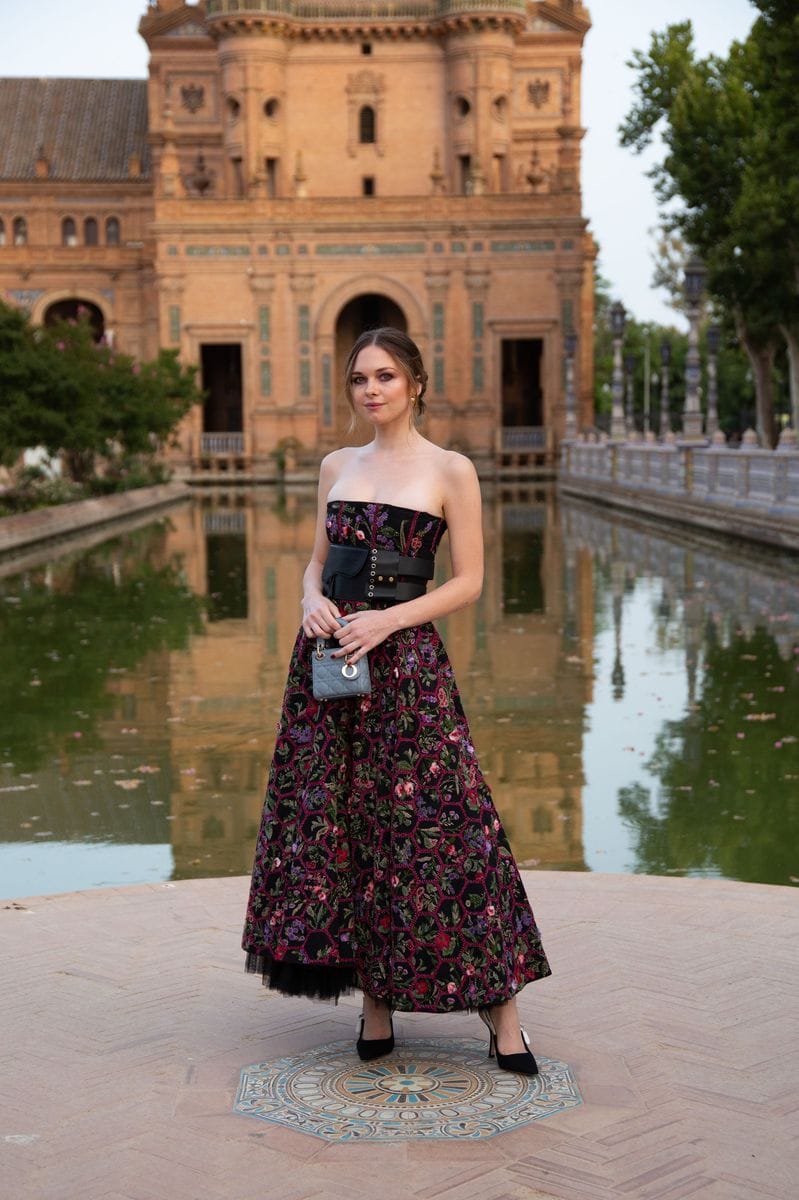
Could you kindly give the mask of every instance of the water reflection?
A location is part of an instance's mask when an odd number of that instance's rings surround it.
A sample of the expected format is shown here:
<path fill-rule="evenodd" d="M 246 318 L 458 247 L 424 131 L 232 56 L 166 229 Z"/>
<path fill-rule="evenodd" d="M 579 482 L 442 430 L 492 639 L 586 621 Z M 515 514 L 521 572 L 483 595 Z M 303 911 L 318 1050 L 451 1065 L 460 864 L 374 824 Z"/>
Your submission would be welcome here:
<path fill-rule="evenodd" d="M 799 560 L 679 533 L 617 517 L 610 518 L 590 505 L 564 504 L 563 520 L 567 545 L 591 550 L 596 565 L 598 628 L 609 618 L 613 626 L 610 680 L 600 679 L 611 655 L 608 637 L 602 664 L 601 631 L 597 638 L 598 691 L 604 686 L 616 707 L 615 721 L 624 739 L 606 739 L 609 722 L 594 712 L 600 735 L 588 728 L 585 751 L 591 782 L 584 800 L 592 812 L 604 807 L 596 789 L 601 778 L 609 779 L 617 816 L 628 837 L 616 846 L 616 869 L 665 874 L 700 874 L 779 884 L 799 883 Z M 624 692 L 627 673 L 636 681 L 632 698 Z"/>
<path fill-rule="evenodd" d="M 511 493 L 485 506 L 486 584 L 480 603 L 441 622 L 486 774 L 520 862 L 554 868 L 706 873 L 784 883 L 795 875 L 798 693 L 799 568 L 773 554 L 749 563 L 723 543 L 698 543 L 572 502 L 559 504 L 552 488 Z M 18 895 L 119 882 L 248 872 L 290 650 L 298 627 L 301 580 L 314 534 L 314 497 L 255 491 L 205 494 L 153 525 L 84 553 L 5 580 L 0 586 L 0 633 L 4 668 L 0 682 L 0 894 Z"/>

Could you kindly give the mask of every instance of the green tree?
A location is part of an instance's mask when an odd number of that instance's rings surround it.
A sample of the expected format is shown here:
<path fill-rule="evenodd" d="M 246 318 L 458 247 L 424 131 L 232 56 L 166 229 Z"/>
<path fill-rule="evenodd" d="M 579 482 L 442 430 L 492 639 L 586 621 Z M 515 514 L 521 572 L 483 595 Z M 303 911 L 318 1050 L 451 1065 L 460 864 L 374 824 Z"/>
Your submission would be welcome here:
<path fill-rule="evenodd" d="M 196 367 L 180 365 L 176 352 L 162 350 L 154 361 L 138 364 L 132 357 L 95 342 L 88 318 L 35 330 L 19 312 L 0 303 L 0 393 L 4 398 L 0 419 L 0 442 L 4 462 L 13 462 L 24 448 L 41 444 L 52 454 L 63 453 L 71 477 L 82 482 L 92 475 L 98 455 L 112 464 L 130 456 L 154 454 L 168 442 L 184 414 L 203 397 L 196 384 Z"/>
<path fill-rule="evenodd" d="M 766 35 L 777 43 L 787 18 L 780 12 L 767 29 L 762 17 L 745 43 L 734 43 L 726 59 L 712 56 L 702 60 L 695 59 L 690 21 L 668 27 L 663 34 L 654 34 L 647 54 L 636 50 L 631 64 L 637 72 L 636 99 L 620 131 L 622 144 L 639 152 L 651 143 L 656 128 L 662 126 L 666 155 L 652 170 L 657 196 L 667 210 L 666 229 L 679 234 L 703 256 L 707 265 L 709 289 L 726 312 L 750 361 L 755 391 L 758 433 L 765 445 L 774 442 L 774 362 L 787 326 L 791 327 L 796 296 L 796 274 L 787 269 L 784 245 L 780 250 L 780 227 L 762 201 L 774 121 L 779 118 L 766 68 Z M 785 79 L 799 85 L 799 56 L 783 58 Z M 781 211 L 782 190 L 771 162 L 773 209 Z M 795 151 L 786 144 L 784 169 L 795 162 Z M 778 0 L 762 0 L 760 7 L 785 8 Z M 761 196 L 758 220 L 752 217 L 755 196 Z"/>

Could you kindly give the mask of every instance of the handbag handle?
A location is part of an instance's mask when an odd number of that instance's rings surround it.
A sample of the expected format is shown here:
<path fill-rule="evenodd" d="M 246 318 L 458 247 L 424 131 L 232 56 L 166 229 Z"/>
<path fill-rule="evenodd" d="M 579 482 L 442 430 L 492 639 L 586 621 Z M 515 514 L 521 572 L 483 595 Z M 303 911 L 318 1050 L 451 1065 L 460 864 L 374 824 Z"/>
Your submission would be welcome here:
<path fill-rule="evenodd" d="M 345 655 L 342 673 L 348 678 L 354 677 L 357 673 L 357 669 L 351 666 L 349 660 L 349 655 Z M 317 635 L 316 642 L 316 657 L 321 660 L 324 656 L 325 641 L 332 641 L 332 639 L 323 638 Z M 347 621 L 337 616 L 336 620 L 341 627 L 346 627 Z M 351 670 L 352 674 L 347 674 L 347 669 Z"/>

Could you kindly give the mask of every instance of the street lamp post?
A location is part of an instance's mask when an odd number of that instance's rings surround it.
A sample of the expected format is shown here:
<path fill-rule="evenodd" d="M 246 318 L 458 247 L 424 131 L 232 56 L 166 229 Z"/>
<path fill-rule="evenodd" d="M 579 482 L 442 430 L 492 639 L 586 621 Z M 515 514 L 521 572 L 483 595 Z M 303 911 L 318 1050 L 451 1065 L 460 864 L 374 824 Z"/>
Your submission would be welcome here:
<path fill-rule="evenodd" d="M 610 314 L 613 343 L 612 406 L 610 437 L 613 442 L 623 442 L 626 438 L 626 432 L 623 405 L 624 384 L 623 380 L 622 347 L 625 327 L 626 313 L 624 306 L 619 300 L 611 306 Z"/>
<path fill-rule="evenodd" d="M 566 420 L 565 427 L 565 433 L 566 439 L 573 440 L 577 438 L 577 426 L 576 399 L 574 381 L 574 365 L 577 346 L 577 335 L 573 330 L 569 330 L 564 337 L 565 359 Z"/>
<path fill-rule="evenodd" d="M 689 317 L 689 337 L 685 376 L 685 401 L 683 415 L 682 441 L 697 442 L 704 441 L 702 423 L 702 416 L 699 399 L 699 390 L 701 374 L 700 363 L 698 326 L 706 276 L 706 269 L 702 261 L 694 255 L 685 266 L 684 293 Z"/>
<path fill-rule="evenodd" d="M 661 366 L 660 399 L 659 429 L 661 438 L 666 438 L 671 432 L 670 402 L 669 391 L 671 355 L 671 342 L 667 339 L 663 339 L 660 346 Z"/>
<path fill-rule="evenodd" d="M 708 361 L 707 366 L 708 386 L 706 432 L 711 438 L 719 429 L 718 415 L 717 359 L 721 341 L 721 331 L 719 325 L 714 323 L 708 328 L 707 338 Z"/>
<path fill-rule="evenodd" d="M 636 363 L 636 355 L 629 353 L 624 356 L 625 380 L 625 424 L 628 438 L 632 436 L 635 432 L 634 395 L 634 375 Z"/>

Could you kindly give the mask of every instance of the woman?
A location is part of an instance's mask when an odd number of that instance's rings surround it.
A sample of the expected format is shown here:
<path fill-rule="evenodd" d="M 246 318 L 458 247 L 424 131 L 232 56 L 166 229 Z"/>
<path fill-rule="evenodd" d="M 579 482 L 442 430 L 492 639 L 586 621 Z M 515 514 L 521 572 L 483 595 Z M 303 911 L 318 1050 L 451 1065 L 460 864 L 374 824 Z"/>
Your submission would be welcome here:
<path fill-rule="evenodd" d="M 344 379 L 350 407 L 374 432 L 368 445 L 338 449 L 321 462 L 316 540 L 304 578 L 302 629 L 294 647 L 259 836 L 243 942 L 248 968 L 284 994 L 334 998 L 356 986 L 365 993 L 356 1050 L 364 1060 L 393 1050 L 392 1010 L 447 1012 L 477 1009 L 490 1031 L 489 1050 L 502 1068 L 535 1075 L 538 1069 L 516 1012 L 516 994 L 526 983 L 551 973 L 524 889 L 477 761 L 449 660 L 432 622 L 474 602 L 481 592 L 483 571 L 480 490 L 474 467 L 466 457 L 434 445 L 418 432 L 427 378 L 418 348 L 403 332 L 385 327 L 361 334 L 350 353 Z M 338 639 L 337 655 L 355 664 L 368 654 L 373 689 L 368 696 L 316 702 L 311 691 L 311 653 L 317 638 Z M 436 548 L 448 528 L 453 576 L 426 595 Z"/>

